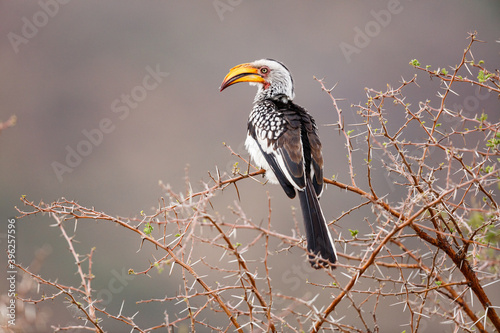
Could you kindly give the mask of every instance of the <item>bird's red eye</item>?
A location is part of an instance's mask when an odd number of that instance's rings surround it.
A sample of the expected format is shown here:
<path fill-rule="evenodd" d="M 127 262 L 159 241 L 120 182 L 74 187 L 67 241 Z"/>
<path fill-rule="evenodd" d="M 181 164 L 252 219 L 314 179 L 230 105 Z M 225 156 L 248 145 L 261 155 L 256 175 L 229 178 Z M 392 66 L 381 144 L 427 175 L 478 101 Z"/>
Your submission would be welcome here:
<path fill-rule="evenodd" d="M 267 74 L 269 72 L 269 68 L 267 67 L 262 67 L 260 70 L 261 73 L 263 74 Z"/>

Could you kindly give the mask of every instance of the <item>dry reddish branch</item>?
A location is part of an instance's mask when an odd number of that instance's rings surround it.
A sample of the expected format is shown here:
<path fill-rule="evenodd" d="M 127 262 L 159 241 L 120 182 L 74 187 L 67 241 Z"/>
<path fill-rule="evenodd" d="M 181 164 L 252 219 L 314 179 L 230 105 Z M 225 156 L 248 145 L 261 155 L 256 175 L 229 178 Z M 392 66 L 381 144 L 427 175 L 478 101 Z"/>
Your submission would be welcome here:
<path fill-rule="evenodd" d="M 8 120 L 4 122 L 0 122 L 0 133 L 5 129 L 12 127 L 16 124 L 17 120 L 17 117 L 14 115 L 12 115 Z"/>

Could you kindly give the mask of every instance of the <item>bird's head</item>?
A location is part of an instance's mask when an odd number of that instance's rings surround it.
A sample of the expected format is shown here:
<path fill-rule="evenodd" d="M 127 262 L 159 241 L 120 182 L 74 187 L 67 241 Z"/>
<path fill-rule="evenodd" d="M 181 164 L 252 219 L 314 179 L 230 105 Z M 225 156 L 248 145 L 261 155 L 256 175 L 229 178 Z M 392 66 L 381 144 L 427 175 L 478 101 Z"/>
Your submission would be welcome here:
<path fill-rule="evenodd" d="M 266 98 L 271 98 L 275 96 L 283 94 L 287 96 L 291 101 L 294 97 L 293 81 L 289 71 L 283 64 L 275 60 L 269 59 L 262 59 L 249 63 L 241 64 L 232 68 L 226 76 L 221 84 L 220 91 L 236 83 L 243 82 L 248 82 L 252 85 L 257 85 L 258 91 L 255 100 L 257 101 Z"/>

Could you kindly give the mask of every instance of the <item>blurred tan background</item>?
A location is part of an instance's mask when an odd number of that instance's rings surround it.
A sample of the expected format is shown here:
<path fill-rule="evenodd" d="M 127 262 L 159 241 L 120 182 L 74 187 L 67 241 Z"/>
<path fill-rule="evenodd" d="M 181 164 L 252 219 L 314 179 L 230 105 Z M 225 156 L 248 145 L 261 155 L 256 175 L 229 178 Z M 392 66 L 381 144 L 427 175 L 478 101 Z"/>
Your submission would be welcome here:
<path fill-rule="evenodd" d="M 18 213 L 13 207 L 20 204 L 19 197 L 24 194 L 31 200 L 48 202 L 64 197 L 77 200 L 81 204 L 121 216 L 138 216 L 141 209 L 150 214 L 162 193 L 157 181 L 171 184 L 175 191 L 183 190 L 186 165 L 195 190 L 215 167 L 228 172 L 235 161 L 222 142 L 243 154 L 247 119 L 255 91 L 254 87 L 239 85 L 219 94 L 218 87 L 229 69 L 237 64 L 263 58 L 273 58 L 284 62 L 293 74 L 297 103 L 307 108 L 316 118 L 324 146 L 325 175 L 348 181 L 343 138 L 332 127 L 323 126 L 336 122 L 337 117 L 330 100 L 313 77 L 325 78 L 329 86 L 337 85 L 333 95 L 345 99 L 341 104 L 348 124 L 359 121 L 350 105 L 363 102 L 365 86 L 383 90 L 387 84 L 397 86 L 402 76 L 408 80 L 417 72 L 407 63 L 414 58 L 434 68 L 457 64 L 467 43 L 467 32 L 477 30 L 484 43 L 475 47 L 476 60 L 484 59 L 489 69 L 499 68 L 500 60 L 500 2 L 496 1 L 313 1 L 105 1 L 42 1 L 0 1 L 0 120 L 5 122 L 12 114 L 17 116 L 17 125 L 0 133 L 1 224 Z M 95 289 L 106 289 L 109 281 L 135 264 L 143 269 L 146 259 L 137 253 L 137 242 L 113 228 L 88 221 L 79 225 L 80 252 L 87 253 L 91 246 L 97 246 Z M 72 260 L 57 229 L 47 227 L 53 222 L 46 215 L 21 220 L 18 226 L 18 259 L 26 266 L 33 260 L 35 251 L 45 246 L 50 253 L 40 273 L 50 278 L 75 279 Z M 265 207 L 265 190 L 272 194 L 275 221 L 291 218 L 290 207 L 299 203 L 289 201 L 279 187 L 249 185 L 244 190 L 244 206 L 257 220 L 265 217 L 268 212 L 253 208 L 252 200 Z M 155 275 L 145 286 L 143 281 L 122 281 L 123 292 L 113 296 L 109 310 L 118 310 L 123 298 L 132 309 L 136 300 L 162 296 L 172 288 L 166 275 Z M 352 206 L 352 197 L 332 188 L 323 197 L 325 214 L 330 220 Z M 438 87 L 420 72 L 417 81 L 422 88 L 414 91 L 415 102 L 434 97 Z M 45 309 L 48 324 L 70 322 L 71 309 L 55 304 L 53 309 Z M 498 101 L 491 98 L 478 104 L 467 104 L 470 113 L 490 112 L 490 116 L 498 120 Z M 159 322 L 166 305 L 144 305 L 139 322 Z M 391 181 L 382 172 L 377 178 L 379 188 L 391 191 Z M 342 228 L 367 228 L 360 217 Z M 80 158 L 72 157 L 67 161 L 69 151 L 80 151 Z M 93 133 L 94 144 L 89 145 L 86 134 Z M 298 253 L 286 260 L 305 260 Z M 285 232 L 291 227 L 284 224 L 275 227 Z M 467 96 L 460 96 L 456 102 L 463 105 Z M 227 193 L 228 200 L 234 200 L 234 193 Z M 107 326 L 111 333 L 117 327 Z"/>

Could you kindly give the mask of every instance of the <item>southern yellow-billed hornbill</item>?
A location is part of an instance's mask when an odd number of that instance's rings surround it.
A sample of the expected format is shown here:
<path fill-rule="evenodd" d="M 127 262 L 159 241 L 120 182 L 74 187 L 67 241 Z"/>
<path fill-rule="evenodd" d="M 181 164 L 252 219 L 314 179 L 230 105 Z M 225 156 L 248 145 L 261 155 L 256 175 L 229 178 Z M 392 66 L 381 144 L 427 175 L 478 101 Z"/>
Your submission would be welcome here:
<path fill-rule="evenodd" d="M 254 105 L 248 121 L 248 131 L 245 145 L 256 164 L 266 170 L 266 177 L 272 183 L 279 183 L 289 198 L 294 198 L 298 190 L 305 225 L 307 240 L 307 248 L 310 254 L 309 260 L 314 268 L 333 267 L 337 257 L 331 236 L 318 200 L 323 190 L 323 161 L 320 142 L 317 132 L 317 127 L 313 118 L 306 110 L 293 102 L 294 94 L 293 81 L 289 70 L 280 62 L 270 59 L 264 59 L 242 64 L 232 68 L 221 84 L 220 91 L 236 83 L 247 82 L 259 88 L 254 100 Z"/>

